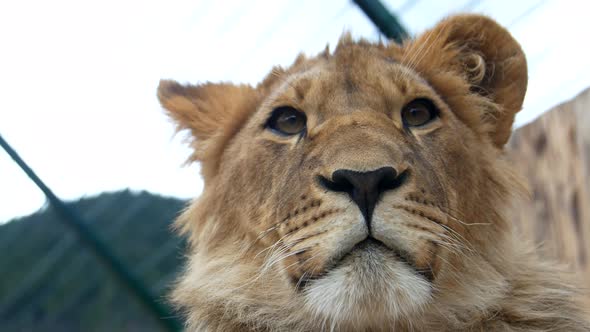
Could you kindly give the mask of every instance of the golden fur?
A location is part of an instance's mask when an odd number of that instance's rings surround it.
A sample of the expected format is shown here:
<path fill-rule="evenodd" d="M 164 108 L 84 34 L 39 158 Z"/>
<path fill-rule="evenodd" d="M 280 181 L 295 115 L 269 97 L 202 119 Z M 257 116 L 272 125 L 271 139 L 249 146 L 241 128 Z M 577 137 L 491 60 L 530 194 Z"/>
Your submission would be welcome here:
<path fill-rule="evenodd" d="M 299 57 L 289 69 L 276 68 L 258 87 L 208 83 L 194 86 L 162 80 L 158 92 L 160 101 L 181 130 L 190 130 L 194 152 L 190 160 L 201 162 L 205 191 L 178 219 L 177 226 L 190 240 L 187 266 L 171 297 L 185 315 L 189 331 L 331 331 L 590 331 L 589 324 L 576 301 L 577 293 L 557 267 L 539 260 L 532 247 L 515 234 L 504 212 L 523 190 L 504 158 L 503 147 L 510 135 L 514 115 L 520 110 L 527 86 L 526 59 L 520 47 L 507 31 L 488 18 L 472 14 L 450 17 L 417 38 L 400 45 L 354 41 L 346 34 L 333 52 L 327 50 L 313 58 Z M 336 169 L 371 171 L 386 165 L 409 175 L 401 187 L 385 193 L 374 210 L 372 226 L 368 228 L 358 207 L 345 194 L 328 191 L 317 183 L 318 175 L 328 178 Z M 307 115 L 307 130 L 304 136 L 280 136 L 263 126 L 274 107 L 293 106 Z M 429 98 L 439 110 L 439 117 L 424 127 L 404 128 L 399 114 L 403 106 L 416 98 Z M 375 239 L 366 246 L 357 245 L 369 236 Z"/>

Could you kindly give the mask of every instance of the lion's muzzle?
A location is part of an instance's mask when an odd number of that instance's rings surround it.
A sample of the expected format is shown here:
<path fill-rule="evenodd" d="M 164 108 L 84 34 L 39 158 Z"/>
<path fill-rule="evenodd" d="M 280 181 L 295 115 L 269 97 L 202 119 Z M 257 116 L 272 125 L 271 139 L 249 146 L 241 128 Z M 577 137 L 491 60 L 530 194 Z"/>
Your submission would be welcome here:
<path fill-rule="evenodd" d="M 399 187 L 404 183 L 407 176 L 407 172 L 398 173 L 393 167 L 382 167 L 372 171 L 362 172 L 351 170 L 340 169 L 332 173 L 332 180 L 327 179 L 323 176 L 319 176 L 319 183 L 325 188 L 331 191 L 347 193 L 353 201 L 359 208 L 369 229 L 371 228 L 371 221 L 374 209 L 382 195 L 385 191 L 393 190 Z"/>

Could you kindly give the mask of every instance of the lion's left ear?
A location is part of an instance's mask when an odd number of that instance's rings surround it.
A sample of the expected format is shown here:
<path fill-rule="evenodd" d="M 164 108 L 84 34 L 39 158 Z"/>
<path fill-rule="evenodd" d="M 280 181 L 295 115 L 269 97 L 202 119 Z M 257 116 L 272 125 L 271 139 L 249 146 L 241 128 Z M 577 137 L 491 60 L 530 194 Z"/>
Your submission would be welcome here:
<path fill-rule="evenodd" d="M 493 143 L 500 148 L 506 143 L 509 138 L 515 114 L 521 109 L 527 86 L 527 68 L 525 55 L 520 46 L 507 30 L 488 17 L 477 15 L 459 15 L 445 19 L 436 26 L 405 46 L 407 54 L 404 59 L 414 59 L 414 63 L 408 64 L 421 71 L 426 71 L 432 79 L 432 83 L 438 89 L 449 91 L 455 83 L 449 75 L 444 75 L 444 71 L 458 73 L 467 86 L 467 91 L 486 97 L 493 102 L 492 107 L 484 107 L 483 113 L 477 116 L 489 127 L 488 132 Z"/>

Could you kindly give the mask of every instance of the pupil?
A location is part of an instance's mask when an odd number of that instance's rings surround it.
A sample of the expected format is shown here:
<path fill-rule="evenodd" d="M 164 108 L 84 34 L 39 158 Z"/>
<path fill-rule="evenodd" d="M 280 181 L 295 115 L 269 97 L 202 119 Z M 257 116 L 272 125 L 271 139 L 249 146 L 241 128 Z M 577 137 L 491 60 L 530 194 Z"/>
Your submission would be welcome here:
<path fill-rule="evenodd" d="M 424 110 L 422 109 L 412 109 L 411 112 L 412 117 L 416 120 L 421 120 L 424 118 L 425 114 Z"/>
<path fill-rule="evenodd" d="M 289 114 L 282 117 L 281 121 L 283 129 L 284 130 L 291 133 L 298 130 L 299 123 L 299 119 L 297 115 L 295 114 Z"/>

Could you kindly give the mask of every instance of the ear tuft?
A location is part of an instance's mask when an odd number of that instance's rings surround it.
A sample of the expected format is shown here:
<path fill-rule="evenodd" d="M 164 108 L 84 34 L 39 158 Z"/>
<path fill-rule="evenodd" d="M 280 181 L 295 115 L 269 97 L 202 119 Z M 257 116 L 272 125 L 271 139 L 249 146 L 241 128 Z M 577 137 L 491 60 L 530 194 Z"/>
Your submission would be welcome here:
<path fill-rule="evenodd" d="M 464 70 L 470 83 L 474 86 L 478 86 L 482 84 L 486 75 L 487 67 L 484 58 L 480 54 L 474 53 L 470 53 L 465 55 L 461 62 L 464 64 Z"/>
<path fill-rule="evenodd" d="M 188 95 L 187 91 L 187 87 L 183 86 L 177 82 L 172 80 L 161 80 L 158 87 L 157 94 L 161 105 L 173 115 L 183 111 L 188 112 L 194 110 L 195 106 Z"/>
<path fill-rule="evenodd" d="M 168 96 L 182 94 L 184 91 L 184 87 L 180 84 L 177 82 L 173 80 L 167 80 L 163 79 L 159 81 L 158 91 L 158 95 L 160 99 L 160 100 L 164 99 Z"/>

